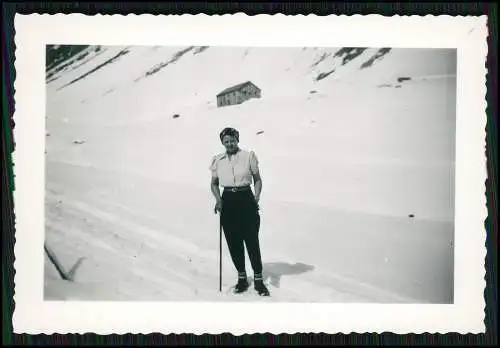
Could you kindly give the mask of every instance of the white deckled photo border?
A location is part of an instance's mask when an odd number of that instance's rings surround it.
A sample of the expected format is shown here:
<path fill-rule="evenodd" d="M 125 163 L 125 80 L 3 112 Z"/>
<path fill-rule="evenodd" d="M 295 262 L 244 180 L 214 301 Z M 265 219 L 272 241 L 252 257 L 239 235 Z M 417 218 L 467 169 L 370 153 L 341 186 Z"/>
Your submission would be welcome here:
<path fill-rule="evenodd" d="M 248 16 L 244 14 L 216 16 L 202 15 L 163 16 L 143 15 L 102 15 L 88 16 L 80 14 L 21 15 L 15 15 L 15 123 L 14 136 L 16 148 L 13 154 L 15 181 L 14 204 L 16 223 L 13 327 L 15 333 L 39 334 L 92 332 L 98 334 L 152 333 L 174 333 L 215 334 L 229 332 L 235 335 L 270 332 L 274 334 L 304 332 L 347 333 L 355 332 L 432 333 L 484 333 L 485 245 L 486 232 L 483 224 L 487 216 L 485 191 L 486 169 L 485 145 L 486 107 L 486 78 L 487 34 L 486 17 L 416 16 L 304 16 L 266 15 Z M 45 44 L 152 45 L 190 46 L 290 46 L 448 48 L 457 48 L 457 93 L 454 284 L 454 303 L 446 305 L 424 304 L 257 303 L 107 302 L 77 301 L 57 302 L 43 300 L 44 231 L 45 63 Z M 236 316 L 242 310 L 245 316 Z"/>

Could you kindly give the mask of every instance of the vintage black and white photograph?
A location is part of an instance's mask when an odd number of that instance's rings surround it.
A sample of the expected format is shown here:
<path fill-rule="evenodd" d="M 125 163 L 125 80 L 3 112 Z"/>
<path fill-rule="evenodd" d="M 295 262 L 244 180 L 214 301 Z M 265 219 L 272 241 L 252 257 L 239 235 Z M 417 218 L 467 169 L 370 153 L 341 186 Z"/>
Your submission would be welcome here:
<path fill-rule="evenodd" d="M 272 32 L 270 18 L 228 17 L 202 19 L 204 29 L 195 26 L 196 18 L 94 18 L 97 32 L 75 28 L 90 28 L 93 17 L 32 18 L 45 34 L 33 34 L 37 44 L 20 48 L 17 64 L 26 64 L 17 88 L 31 97 L 18 110 L 18 131 L 34 142 L 30 152 L 21 144 L 17 153 L 39 155 L 33 162 L 21 161 L 16 166 L 20 180 L 30 181 L 39 197 L 32 209 L 19 210 L 20 231 L 16 248 L 18 299 L 35 296 L 61 323 L 43 323 L 44 327 L 75 328 L 79 319 L 84 330 L 110 330 L 112 323 L 123 332 L 158 331 L 168 328 L 182 332 L 213 329 L 234 332 L 256 322 L 253 330 L 325 331 L 334 326 L 341 331 L 411 330 L 436 332 L 441 325 L 455 331 L 476 329 L 483 309 L 484 236 L 482 232 L 481 177 L 484 101 L 484 65 L 476 63 L 485 57 L 479 42 L 482 21 L 443 19 L 441 35 L 429 35 L 435 22 L 418 21 L 377 18 L 364 22 L 362 17 L 329 22 L 325 19 L 303 18 L 311 32 L 331 26 L 330 34 L 345 28 L 342 38 L 301 34 L 296 22 L 281 16 L 282 28 Z M 228 322 L 243 309 L 248 314 L 238 322 Z M 26 28 L 19 31 L 19 41 L 31 39 Z M 17 200 L 28 204 L 27 191 L 20 190 Z M 476 43 L 470 50 L 460 47 L 460 40 Z M 21 300 L 17 313 L 25 313 L 29 306 Z M 40 325 L 24 316 L 24 327 Z M 363 23 L 372 30 L 356 32 Z M 30 176 L 36 167 L 43 176 Z M 266 316 L 268 324 L 254 318 Z M 28 281 L 41 282 L 28 288 Z"/>
<path fill-rule="evenodd" d="M 264 301 L 415 303 L 453 303 L 454 175 L 456 76 L 456 50 L 382 47 L 315 47 L 277 48 L 269 47 L 46 45 L 46 155 L 45 244 L 46 251 L 44 299 L 73 300 L 261 301 L 258 294 L 269 298 Z M 222 272 L 218 262 L 222 250 Z"/>

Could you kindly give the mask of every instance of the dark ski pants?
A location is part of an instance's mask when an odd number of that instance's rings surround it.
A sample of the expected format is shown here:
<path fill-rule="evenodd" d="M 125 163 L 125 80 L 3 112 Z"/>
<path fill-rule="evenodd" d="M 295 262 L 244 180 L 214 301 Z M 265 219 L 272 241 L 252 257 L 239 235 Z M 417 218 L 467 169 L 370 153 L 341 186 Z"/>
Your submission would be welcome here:
<path fill-rule="evenodd" d="M 246 272 L 245 267 L 245 251 L 244 246 L 245 244 L 254 274 L 262 274 L 262 265 L 259 241 L 260 217 L 257 204 L 253 193 L 251 189 L 241 191 L 235 192 L 224 190 L 222 197 L 222 209 L 220 217 L 228 247 L 232 260 L 236 269 L 239 274 Z"/>

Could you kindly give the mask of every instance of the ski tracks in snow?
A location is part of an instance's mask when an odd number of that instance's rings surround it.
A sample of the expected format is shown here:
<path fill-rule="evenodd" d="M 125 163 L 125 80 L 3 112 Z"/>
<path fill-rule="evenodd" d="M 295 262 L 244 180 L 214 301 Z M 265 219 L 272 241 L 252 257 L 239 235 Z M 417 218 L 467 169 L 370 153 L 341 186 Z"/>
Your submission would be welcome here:
<path fill-rule="evenodd" d="M 315 267 L 314 271 L 301 275 L 275 275 L 271 269 L 265 269 L 265 282 L 271 292 L 271 297 L 261 297 L 254 291 L 252 282 L 248 291 L 242 294 L 233 294 L 231 289 L 237 279 L 227 251 L 223 250 L 223 292 L 218 291 L 218 235 L 201 221 L 198 228 L 210 231 L 187 232 L 182 220 L 190 216 L 175 218 L 176 207 L 154 207 L 166 201 L 175 204 L 185 204 L 177 199 L 161 199 L 162 195 L 174 194 L 163 186 L 144 182 L 134 177 L 134 185 L 130 184 L 132 178 L 120 177 L 105 171 L 80 168 L 65 164 L 58 171 L 58 175 L 64 175 L 66 180 L 81 181 L 67 190 L 67 184 L 47 181 L 46 200 L 46 240 L 64 265 L 71 265 L 80 257 L 87 258 L 78 271 L 74 284 L 57 279 L 50 269 L 51 265 L 46 265 L 46 297 L 51 298 L 62 298 L 84 300 L 236 301 L 305 302 L 407 302 L 411 300 L 340 275 L 331 273 L 329 269 Z M 290 260 L 289 255 L 273 253 L 273 257 L 279 260 Z M 188 202 L 196 209 L 200 209 L 201 203 Z M 152 196 L 148 190 L 152 188 L 160 192 Z M 274 284 L 272 276 L 280 278 L 279 284 Z M 92 176 L 92 181 L 86 181 L 85 176 Z M 214 240 L 208 248 L 207 240 Z M 197 224 L 189 223 L 196 229 Z"/>
<path fill-rule="evenodd" d="M 46 289 L 48 297 L 84 300 L 165 300 L 180 301 L 184 300 L 261 301 L 279 302 L 296 301 L 324 301 L 334 298 L 354 300 L 355 296 L 335 292 L 329 285 L 301 280 L 297 277 L 288 277 L 278 289 L 267 279 L 266 283 L 271 293 L 271 297 L 262 297 L 257 294 L 250 279 L 250 288 L 244 294 L 232 294 L 234 271 L 228 261 L 224 259 L 223 280 L 223 291 L 219 292 L 217 286 L 218 281 L 217 250 L 204 250 L 186 239 L 182 239 L 167 231 L 160 231 L 148 226 L 147 219 L 138 217 L 132 209 L 99 196 L 95 191 L 90 195 L 79 197 L 57 193 L 57 188 L 47 189 L 46 206 L 46 232 L 47 240 L 64 264 L 71 264 L 76 259 L 83 256 L 89 259 L 81 267 L 73 284 L 59 280 L 53 275 L 46 276 Z M 48 265 L 45 271 L 50 273 Z"/>

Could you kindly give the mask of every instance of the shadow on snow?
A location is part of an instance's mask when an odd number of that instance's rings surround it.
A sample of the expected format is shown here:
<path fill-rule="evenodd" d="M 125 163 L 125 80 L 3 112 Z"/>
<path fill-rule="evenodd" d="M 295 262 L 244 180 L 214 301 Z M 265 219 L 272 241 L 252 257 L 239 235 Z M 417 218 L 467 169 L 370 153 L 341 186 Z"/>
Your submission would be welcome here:
<path fill-rule="evenodd" d="M 271 263 L 265 263 L 263 266 L 263 278 L 270 281 L 271 285 L 279 289 L 282 276 L 292 275 L 296 275 L 311 271 L 315 268 L 311 265 L 300 263 L 294 263 L 294 264 L 283 262 L 275 262 Z"/>

